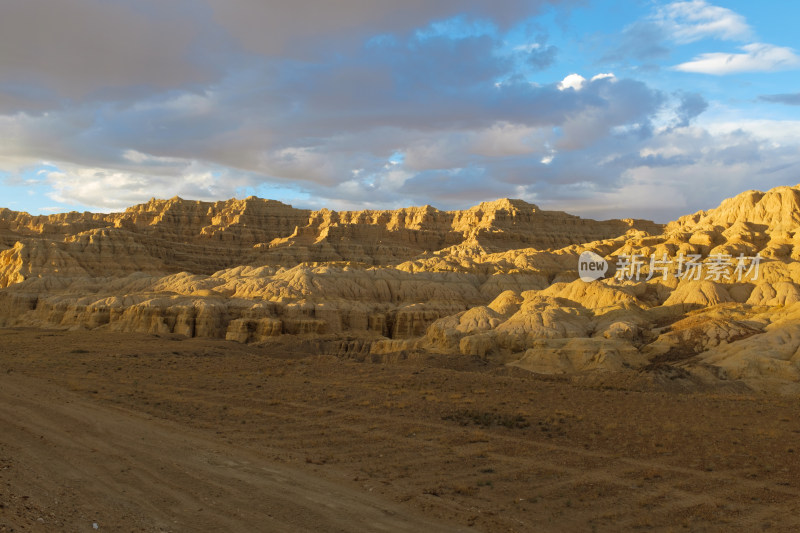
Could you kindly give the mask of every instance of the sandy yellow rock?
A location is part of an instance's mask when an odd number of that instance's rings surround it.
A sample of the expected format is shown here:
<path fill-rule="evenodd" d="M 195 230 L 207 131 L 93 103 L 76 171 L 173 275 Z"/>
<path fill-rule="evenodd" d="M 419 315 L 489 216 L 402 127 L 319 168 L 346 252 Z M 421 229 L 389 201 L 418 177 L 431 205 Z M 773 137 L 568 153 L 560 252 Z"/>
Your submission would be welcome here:
<path fill-rule="evenodd" d="M 254 197 L 216 202 L 154 199 L 116 214 L 70 213 L 39 217 L 0 208 L 0 325 L 118 330 L 219 338 L 242 342 L 273 342 L 277 336 L 294 335 L 329 344 L 334 353 L 386 361 L 422 351 L 490 358 L 539 373 L 638 372 L 671 364 L 705 379 L 743 380 L 757 388 L 759 383 L 785 383 L 798 378 L 800 267 L 800 186 L 742 193 L 714 208 L 681 218 L 664 226 L 641 220 L 593 221 L 509 198 L 488 202 L 460 211 L 443 211 L 430 206 L 358 211 L 306 210 Z M 747 279 L 679 276 L 675 268 L 647 279 L 615 279 L 616 268 L 625 256 L 674 258 L 699 253 L 706 268 L 712 256 L 761 258 L 757 276 Z M 578 279 L 578 259 L 583 251 L 594 251 L 609 262 L 608 278 L 587 283 Z M 650 264 L 643 265 L 641 275 L 648 278 Z"/>

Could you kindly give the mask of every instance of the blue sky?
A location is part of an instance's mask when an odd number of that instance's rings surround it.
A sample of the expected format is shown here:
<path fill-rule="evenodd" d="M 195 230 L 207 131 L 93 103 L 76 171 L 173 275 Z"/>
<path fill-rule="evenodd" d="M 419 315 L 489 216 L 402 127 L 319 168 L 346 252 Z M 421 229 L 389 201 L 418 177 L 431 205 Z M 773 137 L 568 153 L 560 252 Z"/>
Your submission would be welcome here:
<path fill-rule="evenodd" d="M 212 200 L 253 195 L 278 199 L 299 207 L 347 209 L 385 208 L 429 204 L 442 208 L 462 208 L 500 197 L 521 198 L 541 206 L 596 218 L 639 217 L 665 221 L 713 206 L 740 191 L 800 183 L 800 46 L 794 26 L 800 18 L 800 4 L 781 2 L 502 0 L 490 3 L 477 0 L 337 1 L 262 2 L 255 0 L 68 0 L 8 0 L 0 26 L 0 206 L 41 214 L 73 210 L 116 211 L 154 196 Z"/>

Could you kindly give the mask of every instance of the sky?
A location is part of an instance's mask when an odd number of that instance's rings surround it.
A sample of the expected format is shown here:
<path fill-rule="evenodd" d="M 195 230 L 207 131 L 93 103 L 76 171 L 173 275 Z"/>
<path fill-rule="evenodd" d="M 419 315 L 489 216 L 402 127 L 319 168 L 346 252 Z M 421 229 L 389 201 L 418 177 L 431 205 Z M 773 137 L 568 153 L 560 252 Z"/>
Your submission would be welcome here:
<path fill-rule="evenodd" d="M 643 218 L 664 222 L 716 205 L 742 191 L 800 184 L 800 44 L 795 22 L 800 19 L 800 3 L 780 1 L 528 0 L 292 0 L 4 0 L 0 20 L 0 206 L 36 214 L 72 211 L 118 211 L 154 197 L 217 200 L 254 195 L 306 208 L 371 209 L 430 204 L 442 209 L 464 209 L 483 201 L 509 197 L 591 218 Z"/>

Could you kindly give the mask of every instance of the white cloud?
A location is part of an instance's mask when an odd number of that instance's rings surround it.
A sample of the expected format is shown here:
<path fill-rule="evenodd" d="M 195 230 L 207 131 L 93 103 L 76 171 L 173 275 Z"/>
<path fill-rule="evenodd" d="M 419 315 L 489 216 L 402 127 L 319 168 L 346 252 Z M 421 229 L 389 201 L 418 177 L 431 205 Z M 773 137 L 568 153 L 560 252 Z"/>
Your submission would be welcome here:
<path fill-rule="evenodd" d="M 769 141 L 773 147 L 800 145 L 800 120 L 775 120 L 763 119 L 759 120 L 747 119 L 748 120 L 720 121 L 707 125 L 706 128 L 714 137 L 732 134 L 739 131 L 744 131 L 760 139 Z"/>
<path fill-rule="evenodd" d="M 566 76 L 563 80 L 559 82 L 557 86 L 559 90 L 574 89 L 575 91 L 579 91 L 584 88 L 587 82 L 587 79 L 577 73 L 573 73 Z M 593 82 L 605 79 L 615 81 L 617 77 L 612 73 L 599 73 L 594 76 L 588 81 Z"/>
<path fill-rule="evenodd" d="M 512 50 L 517 51 L 529 53 L 535 50 L 542 48 L 542 45 L 539 43 L 533 42 L 535 43 L 529 43 L 515 46 Z"/>
<path fill-rule="evenodd" d="M 705 38 L 715 38 L 727 40 L 745 40 L 751 36 L 752 32 L 744 17 L 729 9 L 712 5 L 702 0 L 687 1 L 670 3 L 658 9 L 652 19 L 662 27 L 673 41 L 680 43 L 690 43 Z"/>
<path fill-rule="evenodd" d="M 743 16 L 727 8 L 712 5 L 704 0 L 692 0 L 671 3 L 658 9 L 651 18 L 664 32 L 665 36 L 679 44 L 687 44 L 706 38 L 746 41 L 752 37 L 753 32 Z M 800 57 L 790 48 L 764 43 L 750 43 L 740 47 L 743 53 L 731 53 L 717 52 L 700 54 L 691 60 L 672 67 L 678 71 L 720 75 L 748 72 L 766 72 L 790 69 L 800 66 Z"/>
<path fill-rule="evenodd" d="M 126 160 L 138 164 L 166 164 L 185 163 L 185 161 L 179 158 L 171 157 L 155 156 L 132 149 L 128 149 L 123 152 L 122 157 Z"/>
<path fill-rule="evenodd" d="M 614 74 L 612 73 L 599 73 L 591 78 L 591 81 L 595 81 L 603 79 L 617 80 Z"/>
<path fill-rule="evenodd" d="M 177 195 L 190 199 L 207 200 L 216 200 L 235 196 L 238 188 L 247 184 L 242 180 L 195 162 L 189 162 L 180 176 L 146 174 L 115 169 L 66 165 L 59 165 L 59 169 L 46 172 L 45 177 L 52 191 L 46 195 L 53 200 L 70 205 L 85 205 L 105 211 L 119 210 L 135 204 L 145 202 L 152 197 L 167 198 Z"/>
<path fill-rule="evenodd" d="M 699 55 L 691 61 L 674 66 L 675 70 L 716 75 L 722 75 L 746 72 L 766 72 L 791 69 L 800 66 L 800 57 L 789 47 L 780 47 L 763 43 L 754 43 L 740 47 L 745 53 L 707 53 Z"/>
<path fill-rule="evenodd" d="M 582 89 L 587 80 L 584 77 L 578 74 L 574 73 L 565 77 L 558 85 L 559 90 L 565 90 L 569 88 L 576 90 L 576 91 Z"/>

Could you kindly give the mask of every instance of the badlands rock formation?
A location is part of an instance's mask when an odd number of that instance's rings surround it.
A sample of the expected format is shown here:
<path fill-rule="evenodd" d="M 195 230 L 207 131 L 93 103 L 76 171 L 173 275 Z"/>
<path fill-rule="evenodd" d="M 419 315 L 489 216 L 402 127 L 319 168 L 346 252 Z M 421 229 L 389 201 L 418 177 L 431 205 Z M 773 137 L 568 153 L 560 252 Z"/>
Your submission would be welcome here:
<path fill-rule="evenodd" d="M 442 211 L 430 206 L 387 211 L 310 211 L 255 197 L 212 203 L 174 199 L 153 201 L 113 214 L 71 213 L 41 217 L 0 209 L 0 325 L 117 330 L 223 338 L 240 342 L 273 342 L 276 337 L 293 335 L 317 341 L 321 350 L 359 357 L 386 357 L 426 351 L 485 358 L 539 373 L 580 375 L 613 372 L 648 374 L 687 383 L 738 381 L 753 387 L 792 391 L 800 376 L 800 186 L 745 192 L 713 209 L 686 216 L 664 226 L 641 220 L 596 221 L 544 210 L 520 200 L 489 201 L 464 211 Z M 579 258 L 586 250 L 601 256 L 610 266 L 605 279 L 587 282 L 578 279 Z"/>

